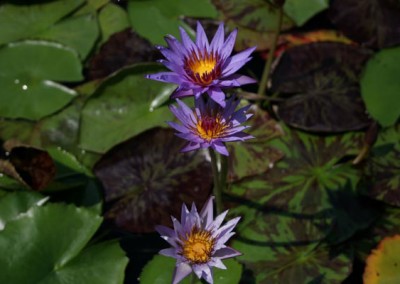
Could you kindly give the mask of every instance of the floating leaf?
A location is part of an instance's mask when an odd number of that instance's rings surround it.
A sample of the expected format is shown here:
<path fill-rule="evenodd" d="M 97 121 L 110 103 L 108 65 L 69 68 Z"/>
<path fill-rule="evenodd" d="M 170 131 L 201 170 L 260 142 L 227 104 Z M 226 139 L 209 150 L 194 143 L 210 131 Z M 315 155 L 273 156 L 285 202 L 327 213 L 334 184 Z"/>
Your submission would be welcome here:
<path fill-rule="evenodd" d="M 172 120 L 172 115 L 169 109 L 166 107 L 155 108 L 153 104 L 157 102 L 156 97 L 165 94 L 170 95 L 175 88 L 175 86 L 163 83 L 159 83 L 145 79 L 144 74 L 154 73 L 161 70 L 159 65 L 152 64 L 144 64 L 140 65 L 136 65 L 117 74 L 104 82 L 97 91 L 87 102 L 82 113 L 80 140 L 82 148 L 96 152 L 103 153 L 118 143 L 123 141 L 145 130 L 155 126 L 161 126 L 165 125 L 165 121 Z"/>
<path fill-rule="evenodd" d="M 106 5 L 111 1 L 109 0 L 86 0 L 84 5 L 83 5 L 73 14 L 76 15 L 82 15 L 90 13 L 94 13 Z"/>
<path fill-rule="evenodd" d="M 284 214 L 267 211 L 258 213 L 246 227 L 240 231 L 238 237 L 233 243 L 233 247 L 244 254 L 237 259 L 244 263 L 246 267 L 252 270 L 256 277 L 256 283 L 315 283 L 341 283 L 351 271 L 351 260 L 344 254 L 334 254 L 330 248 L 320 243 L 327 233 L 330 226 L 325 219 L 315 216 Z"/>
<path fill-rule="evenodd" d="M 391 237 L 387 237 L 381 241 L 376 249 L 372 251 L 370 255 L 366 261 L 366 266 L 363 277 L 364 284 L 372 284 L 397 283 L 400 279 L 400 235 L 396 235 Z"/>
<path fill-rule="evenodd" d="M 328 8 L 329 4 L 328 0 L 311 0 L 306 1 L 300 0 L 286 0 L 283 7 L 284 10 L 287 15 L 296 22 L 297 26 L 300 26 L 307 22 L 307 21 L 316 14 Z"/>
<path fill-rule="evenodd" d="M 101 42 L 103 43 L 107 41 L 111 35 L 126 29 L 130 26 L 127 12 L 119 6 L 112 3 L 109 3 L 101 9 L 98 16 L 101 32 Z M 139 46 L 135 45 L 130 48 L 136 51 Z"/>
<path fill-rule="evenodd" d="M 21 39 L 31 37 L 46 30 L 49 27 L 84 3 L 84 0 L 65 0 L 63 1 L 53 1 L 45 3 L 25 5 L 16 5 L 5 3 L 0 4 L 0 24 L 1 28 L 0 39 L 0 45 Z"/>
<path fill-rule="evenodd" d="M 363 181 L 360 185 L 361 191 L 368 196 L 395 206 L 400 206 L 400 144 L 399 140 L 400 134 L 400 124 L 382 131 L 379 134 L 378 139 L 375 145 L 372 149 L 371 155 L 368 159 L 365 164 Z"/>
<path fill-rule="evenodd" d="M 278 9 L 268 1 L 260 0 L 227 0 L 212 0 L 213 3 L 222 14 L 224 20 L 231 28 L 238 27 L 239 31 L 237 39 L 234 47 L 239 50 L 249 47 L 256 46 L 258 50 L 264 50 L 270 47 L 270 42 L 272 38 L 272 34 L 276 32 L 278 24 Z M 293 22 L 287 17 L 283 17 L 282 31 L 293 26 Z"/>
<path fill-rule="evenodd" d="M 140 284 L 166 283 L 170 283 L 172 279 L 176 261 L 175 259 L 159 255 L 156 255 L 152 260 L 147 263 L 142 272 L 140 276 Z M 215 283 L 222 284 L 235 284 L 239 283 L 240 278 L 242 271 L 242 266 L 233 259 L 223 260 L 223 262 L 227 268 L 224 270 L 216 268 L 213 269 L 213 278 Z M 191 282 L 191 274 L 187 278 L 183 279 L 180 283 L 185 284 L 198 284 L 203 283 L 196 277 L 195 282 Z"/>
<path fill-rule="evenodd" d="M 95 166 L 94 171 L 102 183 L 105 190 L 105 199 L 110 209 L 105 214 L 106 218 L 110 219 L 119 227 L 136 233 L 153 232 L 156 224 L 171 225 L 170 215 L 179 216 L 182 203 L 190 204 L 195 201 L 197 206 L 201 206 L 209 196 L 212 182 L 210 165 L 201 151 L 186 153 L 180 153 L 181 148 L 187 143 L 183 140 L 175 136 L 173 130 L 169 129 L 153 128 L 115 147 L 105 154 Z"/>
<path fill-rule="evenodd" d="M 272 91 L 280 93 L 284 101 L 278 104 L 277 114 L 288 124 L 308 131 L 331 132 L 340 132 L 360 129 L 365 127 L 371 122 L 366 112 L 364 103 L 360 95 L 359 85 L 358 81 L 364 62 L 369 58 L 370 52 L 351 45 L 327 42 L 322 42 L 298 46 L 288 49 L 281 58 L 272 75 Z"/>
<path fill-rule="evenodd" d="M 283 156 L 282 152 L 271 147 L 268 143 L 271 140 L 282 135 L 283 131 L 277 122 L 266 112 L 254 106 L 249 111 L 249 113 L 254 113 L 253 117 L 249 121 L 249 126 L 252 126 L 245 132 L 253 136 L 256 138 L 243 142 L 236 142 L 229 145 L 230 156 L 228 160 L 230 169 L 228 178 L 230 182 L 246 177 L 260 174 L 273 167 L 276 161 L 280 160 Z"/>
<path fill-rule="evenodd" d="M 365 102 L 368 112 L 383 126 L 389 126 L 394 124 L 400 117 L 400 106 L 399 99 L 400 88 L 397 75 L 400 71 L 400 67 L 397 63 L 400 59 L 400 48 L 393 48 L 391 49 L 383 50 L 377 53 L 368 61 L 361 80 L 361 88 L 362 96 Z"/>
<path fill-rule="evenodd" d="M 148 41 L 139 36 L 129 28 L 128 28 L 111 36 L 105 44 L 103 44 L 99 52 L 90 59 L 88 74 L 90 78 L 95 79 L 103 78 L 115 72 L 124 67 L 137 63 L 152 61 L 156 59 L 156 54 L 155 50 Z"/>
<path fill-rule="evenodd" d="M 11 221 L 16 219 L 26 212 L 34 206 L 43 204 L 48 198 L 44 197 L 39 194 L 32 192 L 12 192 L 0 197 L 0 231 L 4 228 L 7 222 Z"/>
<path fill-rule="evenodd" d="M 41 41 L 27 41 L 8 45 L 0 49 L 0 84 L 2 87 L 0 91 L 0 100 L 4 102 L 0 106 L 0 116 L 11 118 L 25 118 L 35 120 L 55 112 L 71 101 L 76 94 L 76 92 L 53 81 L 67 81 L 72 82 L 82 80 L 81 70 L 82 66 L 76 53 L 70 49 L 58 44 Z"/>
<path fill-rule="evenodd" d="M 54 41 L 58 42 L 70 47 L 74 48 L 79 54 L 82 59 L 85 59 L 93 47 L 99 35 L 99 29 L 96 16 L 94 14 L 85 15 L 76 17 L 68 18 L 54 25 L 38 36 L 38 38 Z"/>
<path fill-rule="evenodd" d="M 45 151 L 40 149 L 24 145 L 17 141 L 13 140 L 7 140 L 3 146 L 7 152 L 6 158 L 0 160 L 0 171 L 3 172 L 17 180 L 27 187 L 37 190 L 41 190 L 47 186 L 51 182 L 55 175 L 56 168 L 53 160 L 49 154 Z"/>
<path fill-rule="evenodd" d="M 17 284 L 40 283 L 58 284 L 70 282 L 77 283 L 93 283 L 116 284 L 123 283 L 123 275 L 127 260 L 117 243 L 113 242 L 97 244 L 83 249 L 100 225 L 102 218 L 88 210 L 60 204 L 50 204 L 40 207 L 34 207 L 26 214 L 15 220 L 7 223 L 4 230 L 0 232 L 0 248 L 3 253 L 0 257 L 0 265 L 2 269 L 0 276 L 0 282 Z"/>
<path fill-rule="evenodd" d="M 291 212 L 306 214 L 314 214 L 331 208 L 330 195 L 343 190 L 349 180 L 354 184 L 358 179 L 358 174 L 356 170 L 347 164 L 337 164 L 345 155 L 354 154 L 361 143 L 361 134 L 350 134 L 326 137 L 317 136 L 287 129 L 287 134 L 281 138 L 274 139 L 270 142 L 270 146 L 282 151 L 285 157 L 266 173 L 255 177 L 238 182 L 233 185 L 232 192 L 238 194 L 244 194 L 246 198 L 271 207 Z"/>
<path fill-rule="evenodd" d="M 199 0 L 172 0 L 168 1 L 160 0 L 151 0 L 146 2 L 140 1 L 128 1 L 128 13 L 133 28 L 143 37 L 149 40 L 154 44 L 165 44 L 164 35 L 171 34 L 177 37 L 179 33 L 179 26 L 183 26 L 183 22 L 179 19 L 184 16 L 191 17 L 198 17 L 215 18 L 217 14 L 214 7 L 209 0 L 197 1 Z M 153 19 L 150 21 L 147 19 Z"/>
<path fill-rule="evenodd" d="M 396 27 L 400 26 L 400 2 L 391 0 L 371 0 L 367 1 L 351 0 L 333 0 L 330 6 L 330 17 L 339 29 L 352 39 L 366 46 L 374 48 L 383 48 L 398 45 L 400 42 L 400 30 Z"/>

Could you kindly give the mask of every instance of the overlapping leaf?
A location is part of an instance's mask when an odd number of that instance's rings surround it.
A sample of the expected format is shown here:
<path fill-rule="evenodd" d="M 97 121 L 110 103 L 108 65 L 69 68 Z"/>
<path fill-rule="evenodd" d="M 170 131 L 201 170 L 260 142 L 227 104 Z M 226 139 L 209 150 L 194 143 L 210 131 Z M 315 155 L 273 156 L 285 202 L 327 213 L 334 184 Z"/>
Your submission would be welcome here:
<path fill-rule="evenodd" d="M 15 5 L 7 3 L 2 3 L 0 6 L 0 24 L 1 28 L 0 39 L 0 45 L 6 43 L 33 36 L 44 31 L 62 18 L 84 3 L 84 0 L 64 0 L 58 1 L 42 2 L 38 4 L 24 5 Z"/>
<path fill-rule="evenodd" d="M 298 46 L 291 48 L 284 53 L 272 75 L 272 91 L 280 93 L 284 101 L 278 104 L 277 114 L 287 123 L 295 127 L 310 131 L 329 132 L 339 132 L 360 129 L 367 126 L 370 122 L 366 112 L 364 103 L 361 97 L 358 82 L 363 65 L 370 55 L 369 51 L 354 46 L 338 43 L 322 42 Z"/>
<path fill-rule="evenodd" d="M 367 195 L 378 200 L 380 200 L 392 205 L 400 207 L 400 144 L 399 140 L 400 134 L 400 124 L 382 131 L 379 135 L 376 143 L 365 165 L 364 179 L 360 186 L 361 191 Z"/>
<path fill-rule="evenodd" d="M 274 166 L 275 162 L 281 159 L 283 155 L 279 150 L 271 147 L 268 143 L 271 140 L 282 135 L 283 132 L 279 124 L 266 112 L 255 106 L 250 109 L 249 113 L 254 113 L 248 123 L 250 127 L 246 132 L 247 133 L 254 136 L 254 139 L 248 140 L 244 142 L 239 142 L 231 143 L 229 149 L 230 155 L 229 160 L 229 169 L 228 178 L 231 182 L 242 178 L 263 173 Z"/>
<path fill-rule="evenodd" d="M 165 44 L 164 37 L 165 35 L 170 34 L 177 37 L 179 34 L 179 26 L 184 25 L 180 18 L 183 16 L 200 18 L 201 17 L 216 18 L 216 12 L 209 0 L 198 1 L 196 0 L 185 0 L 187 1 L 175 0 L 166 1 L 162 0 L 151 0 L 146 2 L 140 1 L 129 1 L 128 6 L 128 12 L 132 26 L 141 36 L 146 38 L 154 44 Z M 153 19 L 150 21 L 147 19 Z M 193 34 L 192 29 L 191 32 Z"/>
<path fill-rule="evenodd" d="M 2 270 L 0 277 L 0 282 L 17 284 L 44 283 L 52 284 L 69 282 L 80 283 L 123 283 L 123 275 L 127 260 L 116 242 L 102 243 L 83 249 L 99 226 L 102 219 L 91 211 L 61 204 L 50 204 L 42 207 L 34 207 L 26 214 L 13 221 L 7 222 L 6 226 L 0 233 L 0 248 L 3 253 L 0 257 L 0 263 Z"/>
<path fill-rule="evenodd" d="M 313 0 L 309 1 L 295 0 L 286 0 L 283 7 L 286 14 L 294 20 L 298 26 L 302 25 L 313 16 L 329 7 L 329 0 Z"/>
<path fill-rule="evenodd" d="M 35 120 L 55 112 L 71 101 L 77 92 L 53 81 L 61 81 L 74 82 L 83 79 L 81 72 L 82 66 L 76 53 L 72 50 L 61 45 L 53 43 L 41 41 L 27 41 L 8 45 L 0 50 L 0 83 L 2 87 L 0 91 L 0 100 L 3 102 L 0 106 L 0 116 L 11 118 L 25 118 Z"/>
<path fill-rule="evenodd" d="M 161 70 L 158 65 L 150 64 L 143 64 L 134 66 L 121 72 L 104 82 L 95 95 L 90 98 L 84 107 L 82 114 L 80 137 L 80 143 L 82 148 L 96 152 L 103 153 L 115 145 L 145 130 L 155 126 L 165 126 L 165 121 L 172 120 L 172 115 L 167 107 L 156 108 L 160 96 L 164 99 L 170 95 L 175 88 L 175 86 L 168 84 L 155 82 L 145 79 L 144 75 L 150 73 L 154 73 Z"/>
<path fill-rule="evenodd" d="M 264 211 L 256 213 L 254 217 L 240 232 L 232 246 L 244 254 L 237 259 L 255 272 L 256 283 L 315 283 L 340 283 L 351 272 L 351 259 L 343 253 L 332 255 L 333 251 L 321 243 L 328 231 L 330 225 L 324 218 L 320 218 L 314 215 L 290 214 L 275 213 L 264 207 Z"/>
<path fill-rule="evenodd" d="M 249 47 L 256 46 L 258 50 L 264 50 L 270 47 L 270 43 L 272 38 L 272 34 L 275 33 L 278 27 L 278 9 L 268 1 L 260 0 L 230 0 L 226 1 L 218 0 L 211 0 L 217 8 L 222 14 L 224 21 L 233 28 L 239 27 L 239 31 L 235 47 L 239 50 Z M 282 28 L 283 30 L 292 27 L 294 23 L 287 17 L 284 17 Z"/>
<path fill-rule="evenodd" d="M 351 0 L 333 0 L 330 6 L 330 15 L 336 26 L 348 36 L 354 40 L 366 46 L 376 48 L 381 48 L 393 46 L 400 43 L 400 30 L 397 28 L 400 24 L 400 3 L 395 0 L 371 0 L 367 1 Z"/>
<path fill-rule="evenodd" d="M 365 102 L 368 112 L 383 126 L 387 127 L 393 125 L 400 117 L 400 103 L 398 97 L 400 91 L 400 87 L 398 83 L 398 78 L 397 74 L 400 72 L 400 68 L 397 63 L 400 59 L 400 47 L 380 51 L 377 53 L 369 60 L 367 64 L 361 80 L 361 86 L 362 96 Z"/>
<path fill-rule="evenodd" d="M 105 198 L 109 208 L 105 214 L 106 218 L 110 219 L 119 227 L 134 232 L 152 232 L 156 224 L 171 225 L 170 215 L 179 216 L 182 203 L 190 204 L 194 202 L 200 207 L 208 197 L 212 186 L 212 181 L 210 164 L 206 159 L 203 152 L 199 151 L 187 153 L 180 153 L 180 149 L 185 145 L 185 141 L 176 137 L 172 129 L 153 128 L 123 143 L 116 146 L 104 155 L 94 168 L 95 173 L 102 183 L 105 191 Z"/>

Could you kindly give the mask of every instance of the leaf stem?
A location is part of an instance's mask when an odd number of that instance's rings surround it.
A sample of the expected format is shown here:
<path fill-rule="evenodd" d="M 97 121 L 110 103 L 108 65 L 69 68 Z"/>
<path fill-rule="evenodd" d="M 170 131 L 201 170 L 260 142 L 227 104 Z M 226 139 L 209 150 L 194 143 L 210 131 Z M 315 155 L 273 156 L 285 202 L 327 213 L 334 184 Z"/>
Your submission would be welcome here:
<path fill-rule="evenodd" d="M 218 169 L 218 163 L 217 156 L 213 149 L 209 148 L 209 154 L 210 152 L 212 170 L 214 186 L 213 191 L 214 197 L 215 195 L 216 207 L 217 215 L 221 213 L 223 208 L 222 207 L 222 191 L 221 184 L 220 173 Z"/>
<path fill-rule="evenodd" d="M 282 25 L 283 15 L 283 9 L 281 6 L 278 10 L 278 18 L 277 27 L 272 39 L 266 64 L 265 64 L 260 83 L 257 94 L 261 96 L 265 94 L 269 77 L 273 60 L 279 37 Z"/>

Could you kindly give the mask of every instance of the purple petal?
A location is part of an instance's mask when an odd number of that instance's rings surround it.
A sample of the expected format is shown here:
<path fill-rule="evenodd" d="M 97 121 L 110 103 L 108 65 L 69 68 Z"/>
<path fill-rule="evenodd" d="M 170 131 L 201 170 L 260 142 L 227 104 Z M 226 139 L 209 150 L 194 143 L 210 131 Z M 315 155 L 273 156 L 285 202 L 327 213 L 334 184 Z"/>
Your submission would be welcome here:
<path fill-rule="evenodd" d="M 223 87 L 237 87 L 248 84 L 257 83 L 257 80 L 254 79 L 244 75 L 234 74 L 230 76 L 223 79 L 216 83 L 216 85 Z"/>
<path fill-rule="evenodd" d="M 217 88 L 213 88 L 208 91 L 208 93 L 212 100 L 219 104 L 221 107 L 225 107 L 226 104 L 225 99 L 225 95 L 221 90 Z"/>
<path fill-rule="evenodd" d="M 200 144 L 195 142 L 190 142 L 190 143 L 185 146 L 185 147 L 181 149 L 181 152 L 186 152 L 199 149 L 200 148 Z"/>
<path fill-rule="evenodd" d="M 191 143 L 199 144 L 199 146 L 196 148 L 195 146 L 195 150 L 196 149 L 201 147 L 200 146 L 200 144 L 204 142 L 202 138 L 197 135 L 193 133 L 175 133 L 176 136 L 186 140 L 190 142 Z M 188 151 L 190 151 L 189 149 Z"/>
<path fill-rule="evenodd" d="M 255 138 L 254 136 L 250 135 L 247 134 L 243 132 L 238 132 L 240 133 L 235 133 L 234 135 L 227 137 L 225 137 L 221 138 L 221 141 L 228 142 L 238 141 L 242 141 Z"/>
<path fill-rule="evenodd" d="M 217 258 L 213 257 L 209 264 L 211 266 L 216 267 L 220 269 L 224 269 L 224 270 L 228 268 L 223 264 L 223 263 L 220 258 Z"/>
<path fill-rule="evenodd" d="M 189 213 L 189 211 L 186 205 L 183 202 L 181 209 L 181 221 L 182 227 L 185 227 L 186 225 L 186 218 Z"/>
<path fill-rule="evenodd" d="M 179 27 L 181 38 L 183 45 L 188 52 L 187 54 L 191 53 L 192 52 L 197 52 L 197 49 L 195 45 L 184 29 L 181 27 Z"/>
<path fill-rule="evenodd" d="M 223 239 L 225 234 L 227 234 L 231 232 L 240 220 L 240 217 L 236 217 L 236 218 L 230 220 L 223 226 L 217 230 L 218 231 L 213 232 L 213 236 L 214 236 L 220 239 Z M 226 241 L 228 238 L 225 240 Z M 224 243 L 223 241 L 222 243 Z"/>
<path fill-rule="evenodd" d="M 237 29 L 234 29 L 230 34 L 223 45 L 223 47 L 221 51 L 221 59 L 224 60 L 231 54 L 234 46 L 237 34 Z"/>
<path fill-rule="evenodd" d="M 201 50 L 205 49 L 207 52 L 209 49 L 209 45 L 207 37 L 205 33 L 204 29 L 199 21 L 197 21 L 197 25 L 196 40 L 196 44 Z"/>
<path fill-rule="evenodd" d="M 241 255 L 241 253 L 229 247 L 225 247 L 218 250 L 214 253 L 213 257 L 217 257 L 221 259 L 223 259 L 235 257 Z"/>
<path fill-rule="evenodd" d="M 179 55 L 181 54 L 183 58 L 185 56 L 187 52 L 180 42 L 174 37 L 171 35 L 167 35 L 165 38 L 165 40 L 170 48 L 173 52 Z"/>
<path fill-rule="evenodd" d="M 174 273 L 172 283 L 175 284 L 179 283 L 180 281 L 189 275 L 192 271 L 192 269 L 190 265 L 186 263 L 183 262 L 176 265 Z"/>
<path fill-rule="evenodd" d="M 207 282 L 212 284 L 213 282 L 213 274 L 208 264 L 196 264 L 198 265 L 193 265 L 192 268 L 194 272 L 197 276 L 199 278 L 204 278 Z"/>
<path fill-rule="evenodd" d="M 166 249 L 162 249 L 159 253 L 159 254 L 169 257 L 177 258 L 177 256 L 176 249 L 174 248 L 168 248 Z"/>
<path fill-rule="evenodd" d="M 228 59 L 223 67 L 222 77 L 227 76 L 228 76 L 232 74 L 241 68 L 246 63 L 250 60 L 251 60 L 250 55 L 255 49 L 255 47 L 253 47 L 245 50 L 235 55 Z"/>
<path fill-rule="evenodd" d="M 174 99 L 182 97 L 193 96 L 193 91 L 194 90 L 190 89 L 177 88 L 173 93 L 171 96 L 172 99 Z"/>
<path fill-rule="evenodd" d="M 179 84 L 182 82 L 181 76 L 180 76 L 174 72 L 161 72 L 159 73 L 146 75 L 146 78 L 158 81 L 170 83 Z"/>
<path fill-rule="evenodd" d="M 205 221 L 204 229 L 205 228 L 207 229 L 209 225 L 213 222 L 213 202 L 215 197 L 211 195 L 204 205 L 200 213 L 200 215 L 201 219 Z"/>
<path fill-rule="evenodd" d="M 221 154 L 227 156 L 229 156 L 229 154 L 227 150 L 227 149 L 223 143 L 217 141 L 212 144 L 212 148 Z"/>
<path fill-rule="evenodd" d="M 177 63 L 178 64 L 182 65 L 183 63 L 183 55 L 181 52 L 179 53 L 165 47 L 161 46 L 157 46 L 157 48 L 163 55 L 168 61 Z"/>
<path fill-rule="evenodd" d="M 218 230 L 223 221 L 226 216 L 228 212 L 228 210 L 225 211 L 218 215 L 215 219 L 210 225 L 207 229 L 211 231 Z"/>
<path fill-rule="evenodd" d="M 189 129 L 181 125 L 174 122 L 167 122 L 168 125 L 174 129 L 180 132 L 185 133 L 189 133 L 190 131 Z"/>
<path fill-rule="evenodd" d="M 223 46 L 224 40 L 224 26 L 222 22 L 219 25 L 218 29 L 211 42 L 210 47 L 211 52 L 218 52 L 218 54 L 220 50 Z"/>
<path fill-rule="evenodd" d="M 183 65 L 176 64 L 176 63 L 161 59 L 157 61 L 162 64 L 169 69 L 174 72 L 178 74 L 184 74 L 185 72 L 182 66 Z"/>

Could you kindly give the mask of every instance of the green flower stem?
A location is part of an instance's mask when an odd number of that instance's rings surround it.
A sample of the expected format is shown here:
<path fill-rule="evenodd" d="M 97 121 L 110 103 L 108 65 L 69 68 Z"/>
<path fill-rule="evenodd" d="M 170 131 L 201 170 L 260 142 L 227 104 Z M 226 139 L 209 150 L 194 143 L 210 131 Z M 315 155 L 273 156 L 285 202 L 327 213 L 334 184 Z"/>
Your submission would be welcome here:
<path fill-rule="evenodd" d="M 269 77 L 271 70 L 272 63 L 274 58 L 275 51 L 277 46 L 278 40 L 280 33 L 282 24 L 283 16 L 283 11 L 282 7 L 278 9 L 278 17 L 277 28 L 274 34 L 269 51 L 269 52 L 266 64 L 265 64 L 260 83 L 257 94 L 260 96 L 264 95 L 266 90 Z"/>
<path fill-rule="evenodd" d="M 221 161 L 220 181 L 220 183 L 222 191 L 226 190 L 227 184 L 228 166 L 228 157 L 224 155 L 220 155 Z M 222 207 L 221 210 L 223 209 Z"/>
<path fill-rule="evenodd" d="M 218 161 L 217 156 L 213 149 L 209 148 L 209 154 L 210 152 L 212 171 L 214 184 L 213 193 L 215 197 L 217 214 L 220 214 L 222 211 L 222 191 L 221 184 L 220 173 L 218 169 Z"/>

